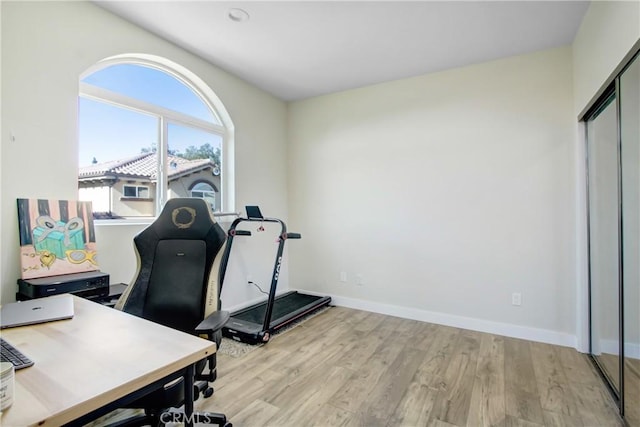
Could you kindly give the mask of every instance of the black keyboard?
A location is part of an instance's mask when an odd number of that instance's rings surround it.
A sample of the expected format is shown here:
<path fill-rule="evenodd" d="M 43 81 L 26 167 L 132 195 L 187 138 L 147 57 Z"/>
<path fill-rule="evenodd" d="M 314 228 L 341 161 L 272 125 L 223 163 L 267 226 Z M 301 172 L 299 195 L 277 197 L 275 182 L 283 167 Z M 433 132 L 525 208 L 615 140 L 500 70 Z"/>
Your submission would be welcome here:
<path fill-rule="evenodd" d="M 0 337 L 0 361 L 5 362 L 9 362 L 13 364 L 16 370 L 31 366 L 35 363 L 27 357 L 9 343 Z"/>

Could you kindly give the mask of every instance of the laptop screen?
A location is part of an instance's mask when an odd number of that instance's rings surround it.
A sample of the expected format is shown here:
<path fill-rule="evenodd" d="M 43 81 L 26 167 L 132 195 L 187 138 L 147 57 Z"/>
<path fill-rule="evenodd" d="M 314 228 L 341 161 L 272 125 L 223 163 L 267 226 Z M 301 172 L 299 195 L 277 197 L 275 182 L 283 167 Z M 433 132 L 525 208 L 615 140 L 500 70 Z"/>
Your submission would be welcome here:
<path fill-rule="evenodd" d="M 4 304 L 0 309 L 0 329 L 41 323 L 72 318 L 74 315 L 73 297 L 68 294 L 35 299 L 26 301 Z"/>

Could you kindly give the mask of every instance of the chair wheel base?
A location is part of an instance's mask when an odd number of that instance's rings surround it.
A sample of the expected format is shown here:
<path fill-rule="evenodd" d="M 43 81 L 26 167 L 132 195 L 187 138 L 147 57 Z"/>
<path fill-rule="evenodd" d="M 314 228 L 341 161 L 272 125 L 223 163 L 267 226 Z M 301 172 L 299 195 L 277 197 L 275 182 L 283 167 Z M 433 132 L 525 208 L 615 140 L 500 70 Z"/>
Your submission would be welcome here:
<path fill-rule="evenodd" d="M 207 387 L 203 392 L 203 394 L 204 398 L 208 398 L 212 396 L 214 392 L 214 389 L 211 387 Z"/>

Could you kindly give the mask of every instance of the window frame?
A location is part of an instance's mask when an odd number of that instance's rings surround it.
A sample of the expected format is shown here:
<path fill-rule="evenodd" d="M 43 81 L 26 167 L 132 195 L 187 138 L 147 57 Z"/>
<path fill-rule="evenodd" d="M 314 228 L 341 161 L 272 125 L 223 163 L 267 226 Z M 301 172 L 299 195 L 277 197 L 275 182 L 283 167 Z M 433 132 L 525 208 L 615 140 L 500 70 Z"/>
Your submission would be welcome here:
<path fill-rule="evenodd" d="M 235 206 L 234 165 L 234 125 L 226 109 L 219 98 L 204 81 L 186 68 L 167 59 L 151 55 L 139 54 L 131 55 L 127 54 L 107 58 L 95 64 L 80 75 L 78 96 L 153 116 L 158 119 L 158 158 L 155 203 L 156 216 L 160 213 L 168 197 L 168 182 L 167 149 L 169 145 L 168 136 L 170 123 L 188 127 L 215 134 L 222 138 L 221 155 L 220 198 L 220 212 L 233 211 Z M 83 82 L 84 78 L 102 69 L 119 64 L 128 64 L 149 67 L 168 74 L 176 79 L 193 91 L 209 109 L 218 123 L 209 122 L 186 114 L 153 104 Z M 141 222 L 141 218 L 135 218 L 134 222 Z M 131 222 L 130 218 L 118 221 Z M 155 217 L 149 217 L 150 222 Z M 103 220 L 109 222 L 114 220 Z"/>
<path fill-rule="evenodd" d="M 129 200 L 134 199 L 143 200 L 147 200 L 150 198 L 148 197 L 141 197 L 140 194 L 140 190 L 142 189 L 146 190 L 148 194 L 151 194 L 149 190 L 150 190 L 150 186 L 139 185 L 125 184 L 123 185 L 122 198 L 125 199 Z M 127 186 L 129 188 L 134 188 L 135 190 L 135 196 L 127 196 L 126 194 L 126 190 Z"/>

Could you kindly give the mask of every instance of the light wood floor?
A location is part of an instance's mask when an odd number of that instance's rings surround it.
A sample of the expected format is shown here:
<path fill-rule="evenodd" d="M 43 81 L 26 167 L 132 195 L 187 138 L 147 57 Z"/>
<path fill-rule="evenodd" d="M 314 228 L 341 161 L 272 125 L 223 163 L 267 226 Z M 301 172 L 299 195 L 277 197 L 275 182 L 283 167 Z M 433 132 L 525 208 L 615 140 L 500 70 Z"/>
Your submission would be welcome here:
<path fill-rule="evenodd" d="M 619 363 L 620 357 L 618 355 L 603 353 L 602 354 L 595 356 L 600 365 L 613 382 L 615 388 L 619 390 L 619 378 L 620 372 Z"/>
<path fill-rule="evenodd" d="M 640 360 L 638 359 L 625 358 L 625 416 L 630 426 L 635 427 L 640 426 Z"/>
<path fill-rule="evenodd" d="M 629 426 L 636 427 L 640 426 L 640 359 L 625 358 L 624 380 L 625 394 L 625 418 Z M 617 355 L 603 353 L 597 357 L 600 364 L 615 381 L 615 386 L 618 387 L 619 365 L 619 356 Z"/>
<path fill-rule="evenodd" d="M 587 358 L 572 349 L 420 322 L 344 308 L 332 308 L 274 339 L 268 344 L 240 358 L 220 355 L 218 359 L 218 378 L 214 384 L 216 391 L 212 398 L 196 401 L 196 409 L 225 412 L 235 427 L 256 426 L 429 426 L 621 426 L 613 401 Z"/>

